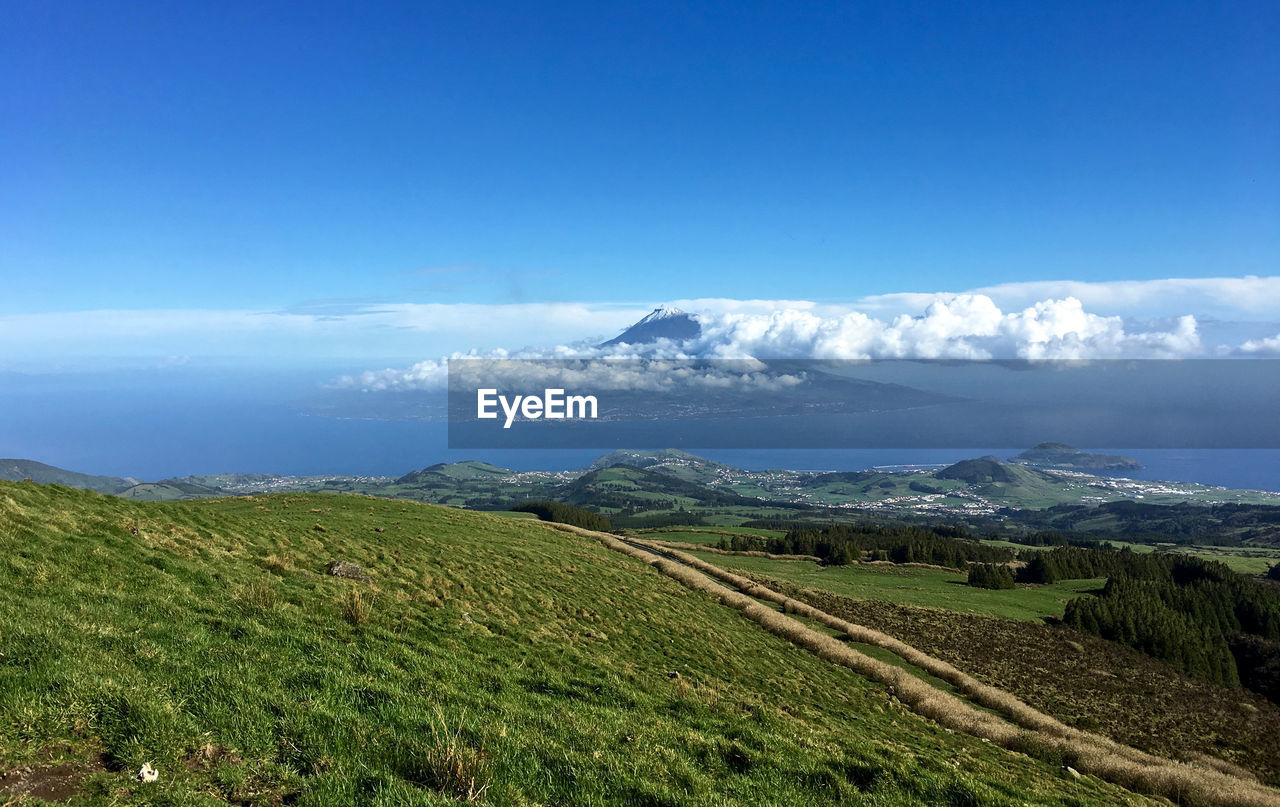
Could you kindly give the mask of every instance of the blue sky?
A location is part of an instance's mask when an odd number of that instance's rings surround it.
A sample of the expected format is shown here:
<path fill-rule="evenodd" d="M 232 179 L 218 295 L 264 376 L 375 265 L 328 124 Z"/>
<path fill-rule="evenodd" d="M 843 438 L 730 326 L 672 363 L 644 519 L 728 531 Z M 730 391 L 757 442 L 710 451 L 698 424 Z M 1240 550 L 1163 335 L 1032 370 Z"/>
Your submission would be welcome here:
<path fill-rule="evenodd" d="M 1280 259 L 1280 10 L 1274 3 L 1091 3 L 873 4 L 355 3 L 53 3 L 14 1 L 0 32 L 0 267 L 5 279 L 0 315 L 107 310 L 323 310 L 370 303 L 512 303 L 574 300 L 639 307 L 672 299 L 718 298 L 853 301 L 883 293 L 955 291 L 1012 282 L 1274 275 Z"/>
<path fill-rule="evenodd" d="M 578 350 L 613 336 L 661 302 L 694 311 L 704 328 L 695 350 L 714 356 L 877 357 L 1280 356 L 1280 8 L 1274 3 L 496 3 L 56 2 L 10 0 L 0 30 L 0 450 L 88 471 L 153 475 L 221 470 L 402 470 L 452 455 L 412 424 L 313 417 L 334 400 L 378 402 L 431 385 L 454 352 Z"/>

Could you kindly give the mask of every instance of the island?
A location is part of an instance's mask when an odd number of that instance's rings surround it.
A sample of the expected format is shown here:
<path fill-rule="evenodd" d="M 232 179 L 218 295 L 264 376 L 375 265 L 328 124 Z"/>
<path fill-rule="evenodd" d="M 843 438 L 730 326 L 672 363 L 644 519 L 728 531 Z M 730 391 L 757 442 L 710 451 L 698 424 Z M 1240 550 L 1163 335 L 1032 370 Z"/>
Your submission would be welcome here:
<path fill-rule="evenodd" d="M 1061 443 L 1051 442 L 1043 442 L 1009 459 L 1011 463 L 1035 467 L 1099 471 L 1129 470 L 1140 469 L 1143 465 L 1137 460 L 1128 456 L 1089 453 Z"/>

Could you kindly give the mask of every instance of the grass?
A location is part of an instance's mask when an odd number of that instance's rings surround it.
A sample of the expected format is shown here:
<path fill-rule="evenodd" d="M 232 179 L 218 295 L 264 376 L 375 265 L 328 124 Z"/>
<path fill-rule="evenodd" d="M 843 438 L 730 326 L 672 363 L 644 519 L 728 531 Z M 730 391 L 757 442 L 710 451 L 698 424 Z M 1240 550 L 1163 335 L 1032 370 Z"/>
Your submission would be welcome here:
<path fill-rule="evenodd" d="M 1039 620 L 1018 618 L 1035 589 L 991 593 L 1021 598 L 1019 607 L 974 608 L 971 596 L 989 593 L 970 589 L 958 605 L 951 597 L 952 583 L 942 596 L 926 594 L 935 587 L 920 581 L 944 579 L 949 575 L 932 569 L 873 566 L 823 570 L 810 563 L 715 555 L 691 550 L 690 554 L 720 566 L 746 571 L 765 583 L 831 613 L 896 636 L 978 676 L 984 682 L 1006 688 L 1029 703 L 1071 725 L 1097 727 L 1121 742 L 1176 758 L 1203 754 L 1243 766 L 1273 784 L 1280 783 L 1280 748 L 1272 740 L 1280 730 L 1280 707 L 1249 693 L 1186 678 L 1168 666 L 1116 644 L 1086 635 L 1038 624 Z M 908 590 L 884 583 L 901 575 L 913 582 Z M 788 577 L 747 571 L 746 567 L 788 571 Z M 1067 581 L 1087 590 L 1102 582 Z M 879 581 L 868 585 L 867 575 L 879 575 Z"/>
<path fill-rule="evenodd" d="M 1252 575 L 1265 575 L 1271 566 L 1280 562 L 1280 551 L 1273 549 L 1263 549 L 1240 547 L 1221 547 L 1201 546 L 1185 547 L 1181 546 L 1170 550 L 1224 563 L 1237 572 Z"/>
<path fill-rule="evenodd" d="M 1010 541 L 998 539 L 980 539 L 979 542 L 985 545 L 1010 549 L 1017 551 L 1027 550 L 1036 551 L 1046 551 L 1052 549 L 1052 546 L 1043 546 L 1025 545 Z"/>
<path fill-rule="evenodd" d="M 826 592 L 802 589 L 762 576 L 761 582 L 835 616 L 885 632 L 964 670 L 984 682 L 1007 690 L 1026 702 L 1070 725 L 1097 729 L 1119 742 L 1177 759 L 1207 755 L 1247 769 L 1270 784 L 1280 784 L 1280 747 L 1273 739 L 1280 734 L 1280 707 L 1252 693 L 1186 677 L 1170 666 L 1118 644 L 1071 630 L 1023 621 L 960 614 L 949 611 L 851 599 Z"/>
<path fill-rule="evenodd" d="M 1073 765 L 1116 782 L 1181 801 L 1212 805 L 1265 806 L 1280 804 L 1280 793 L 1259 785 L 1253 776 L 1212 758 L 1192 764 L 1177 763 L 1116 743 L 1104 736 L 1069 725 L 1029 705 L 1006 691 L 983 683 L 947 662 L 875 629 L 853 623 L 685 553 L 667 552 L 672 562 L 605 535 L 598 536 L 606 546 L 653 564 L 658 570 L 695 590 L 719 595 L 720 600 L 770 632 L 783 637 L 825 659 L 883 683 L 913 711 L 947 726 L 1014 750 L 1061 759 L 1064 765 Z M 891 651 L 903 660 L 954 685 L 954 691 L 944 691 L 899 665 L 889 665 L 858 651 L 843 638 L 869 643 Z M 798 614 L 840 633 L 840 639 L 785 614 Z M 782 606 L 783 614 L 763 603 Z M 962 692 L 966 700 L 953 693 Z"/>
<path fill-rule="evenodd" d="M 1130 542 L 1107 537 L 1107 542 L 1118 548 L 1128 548 L 1135 553 L 1180 553 L 1222 562 L 1235 571 L 1243 574 L 1256 575 L 1266 574 L 1271 565 L 1280 563 L 1280 550 L 1272 548 L 1215 546 L 1191 546 L 1175 544 L 1149 544 Z M 1013 542 L 991 539 L 985 539 L 983 544 L 1021 550 L 1044 550 L 1053 548 L 1020 545 Z"/>
<path fill-rule="evenodd" d="M 766 633 L 708 596 L 657 575 L 643 563 L 535 522 L 360 496 L 280 495 L 167 503 L 137 503 L 56 487 L 0 482 L 0 770 L 101 754 L 107 769 L 87 777 L 81 804 L 443 805 L 467 799 L 503 805 L 916 804 L 1061 805 L 1147 803 L 1119 788 L 956 734 L 898 708 L 882 687 Z M 362 583 L 327 576 L 324 564 L 336 558 L 361 564 L 373 581 Z M 146 761 L 160 769 L 160 781 L 144 786 L 129 778 Z M 353 590 L 374 607 L 355 618 Z"/>
<path fill-rule="evenodd" d="M 721 566 L 776 578 L 804 588 L 815 588 L 857 599 L 882 601 L 1018 620 L 1035 620 L 1063 615 L 1067 601 L 1102 587 L 1102 579 L 1062 581 L 1049 586 L 1021 587 L 1010 590 L 989 590 L 966 586 L 966 574 L 931 568 L 885 564 L 857 564 L 844 567 L 824 567 L 812 561 L 782 560 L 734 555 L 728 556 L 690 550 L 690 554 Z"/>
<path fill-rule="evenodd" d="M 736 534 L 760 537 L 780 537 L 786 535 L 784 531 L 732 526 L 704 528 L 691 527 L 671 529 L 667 528 L 641 531 L 642 537 L 649 539 L 711 546 Z"/>

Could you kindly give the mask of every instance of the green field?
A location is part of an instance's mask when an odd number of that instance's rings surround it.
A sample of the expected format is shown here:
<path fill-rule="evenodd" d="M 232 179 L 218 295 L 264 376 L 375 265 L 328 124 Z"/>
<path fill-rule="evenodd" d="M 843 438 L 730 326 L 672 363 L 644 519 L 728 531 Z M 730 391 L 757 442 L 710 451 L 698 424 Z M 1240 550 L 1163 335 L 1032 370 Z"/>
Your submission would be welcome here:
<path fill-rule="evenodd" d="M 688 590 L 638 561 L 533 521 L 360 496 L 291 494 L 169 503 L 139 503 L 52 486 L 0 482 L 0 774 L 70 760 L 85 776 L 72 782 L 78 805 L 444 805 L 469 797 L 494 805 L 1148 804 L 1114 787 L 940 728 L 897 707 L 882 688 L 756 628 L 712 597 Z M 328 560 L 360 563 L 373 579 L 359 583 L 325 574 Z M 148 761 L 161 772 L 155 784 L 139 784 L 131 775 Z"/>
<path fill-rule="evenodd" d="M 985 545 L 1005 548 L 1017 551 L 1027 550 L 1036 551 L 1044 551 L 1054 548 L 1051 546 L 1037 546 L 1020 544 L 1015 542 L 997 539 L 980 539 L 980 543 Z"/>
<path fill-rule="evenodd" d="M 1174 552 L 1222 562 L 1235 571 L 1243 574 L 1258 575 L 1266 574 L 1270 566 L 1280 562 L 1280 550 L 1272 548 L 1208 546 L 1190 546 L 1167 543 L 1152 545 L 1107 538 L 1106 542 L 1118 548 L 1127 548 L 1136 553 Z M 1024 550 L 1039 551 L 1053 548 L 1046 546 L 1029 546 L 1001 540 L 983 539 L 983 544 L 1008 548 L 1019 551 Z"/>
<path fill-rule="evenodd" d="M 705 546 L 713 546 L 726 536 L 720 533 L 687 529 L 689 530 L 664 530 L 646 531 L 641 533 L 641 537 L 646 539 L 687 543 Z"/>
<path fill-rule="evenodd" d="M 709 528 L 698 528 L 694 527 L 647 530 L 641 532 L 641 537 L 648 539 L 711 546 L 734 534 L 761 537 L 780 537 L 785 535 L 784 531 L 732 526 Z"/>
<path fill-rule="evenodd" d="M 1136 552 L 1174 552 L 1217 561 L 1224 563 L 1235 571 L 1243 574 L 1258 575 L 1266 574 L 1271 565 L 1280 563 L 1280 550 L 1272 548 L 1233 546 L 1193 546 L 1169 544 L 1139 544 L 1109 539 L 1108 542 L 1118 547 L 1127 547 Z"/>
<path fill-rule="evenodd" d="M 1258 554 L 1245 551 L 1239 551 L 1234 548 L 1206 547 L 1190 547 L 1174 550 L 1202 558 L 1222 562 L 1241 574 L 1261 575 L 1266 574 L 1271 566 L 1280 562 L 1280 554 L 1272 550 Z"/>
<path fill-rule="evenodd" d="M 719 555 L 691 550 L 693 554 L 711 563 L 781 579 L 802 587 L 818 589 L 853 598 L 948 609 L 962 613 L 985 615 L 1018 620 L 1031 620 L 1062 616 L 1068 600 L 1101 587 L 1103 580 L 1069 580 L 1046 586 L 1022 586 L 1012 590 L 988 590 L 966 586 L 966 574 L 937 569 L 887 564 L 856 564 L 844 567 L 825 567 L 810 561 Z"/>
<path fill-rule="evenodd" d="M 490 511 L 492 515 L 508 518 L 527 520 L 537 520 L 538 516 L 532 512 L 514 511 Z"/>

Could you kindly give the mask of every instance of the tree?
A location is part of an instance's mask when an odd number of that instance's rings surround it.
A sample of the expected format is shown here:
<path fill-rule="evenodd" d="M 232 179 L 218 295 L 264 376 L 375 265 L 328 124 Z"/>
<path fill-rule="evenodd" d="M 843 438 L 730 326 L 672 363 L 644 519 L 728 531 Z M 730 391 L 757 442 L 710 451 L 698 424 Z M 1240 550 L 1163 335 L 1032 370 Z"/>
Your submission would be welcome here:
<path fill-rule="evenodd" d="M 969 566 L 968 586 L 990 589 L 1011 589 L 1015 587 L 1014 577 L 1008 566 L 1000 564 L 990 564 L 976 563 Z"/>
<path fill-rule="evenodd" d="M 511 509 L 517 512 L 529 512 L 535 514 L 541 520 L 562 523 L 598 531 L 608 531 L 613 529 L 609 519 L 602 515 L 566 504 L 549 501 L 537 501 L 520 504 Z"/>

